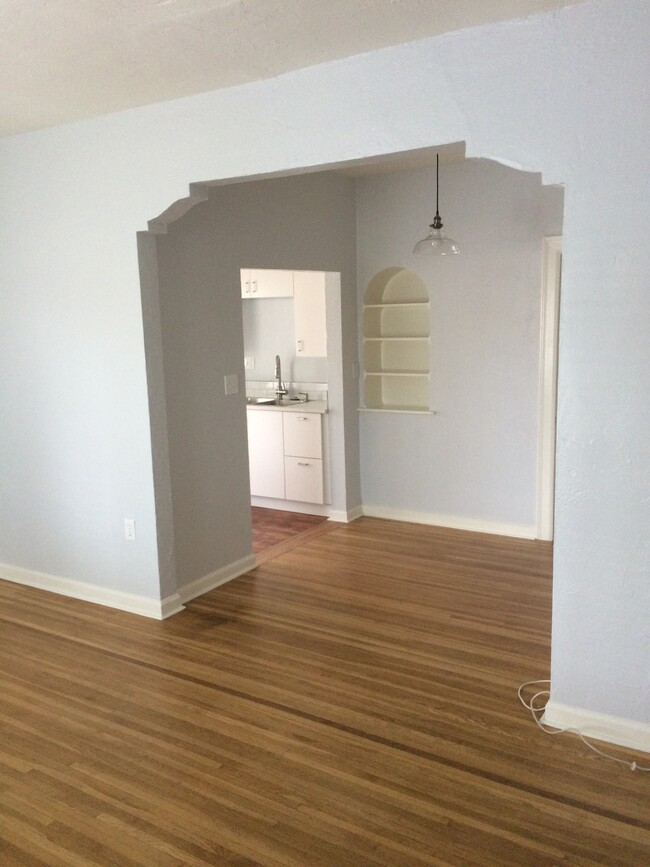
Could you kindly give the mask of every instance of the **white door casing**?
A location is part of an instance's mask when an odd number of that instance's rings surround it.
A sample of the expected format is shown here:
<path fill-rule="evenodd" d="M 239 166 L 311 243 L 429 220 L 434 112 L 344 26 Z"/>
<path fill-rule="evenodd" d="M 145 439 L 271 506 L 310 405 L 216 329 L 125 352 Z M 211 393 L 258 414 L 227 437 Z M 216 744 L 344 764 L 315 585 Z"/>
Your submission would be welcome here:
<path fill-rule="evenodd" d="M 536 537 L 542 540 L 553 540 L 554 523 L 555 456 L 557 397 L 557 366 L 562 257 L 562 236 L 550 236 L 543 239 L 543 260 L 540 329 L 539 401 L 537 496 Z"/>

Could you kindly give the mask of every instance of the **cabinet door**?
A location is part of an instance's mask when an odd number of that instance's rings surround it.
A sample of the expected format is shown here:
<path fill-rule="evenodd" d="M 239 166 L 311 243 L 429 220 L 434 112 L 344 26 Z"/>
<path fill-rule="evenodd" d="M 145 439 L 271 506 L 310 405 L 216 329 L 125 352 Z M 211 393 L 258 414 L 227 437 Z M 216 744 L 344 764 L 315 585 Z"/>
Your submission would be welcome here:
<path fill-rule="evenodd" d="M 293 272 L 288 270 L 268 269 L 250 269 L 250 295 L 245 296 L 254 298 L 258 297 L 292 297 L 294 293 L 293 284 Z"/>
<path fill-rule="evenodd" d="M 288 456 L 322 458 L 322 441 L 321 414 L 315 413 L 284 412 L 283 416 L 284 432 L 284 454 Z"/>
<path fill-rule="evenodd" d="M 322 272 L 296 271 L 294 275 L 294 312 L 296 347 L 296 356 L 319 357 L 327 357 L 326 306 L 326 275 Z"/>
<path fill-rule="evenodd" d="M 290 500 L 322 504 L 324 500 L 323 491 L 323 474 L 322 461 L 317 459 L 298 457 L 285 457 L 286 498 Z"/>
<path fill-rule="evenodd" d="M 248 409 L 247 417 L 251 495 L 276 498 L 285 498 L 282 412 Z"/>

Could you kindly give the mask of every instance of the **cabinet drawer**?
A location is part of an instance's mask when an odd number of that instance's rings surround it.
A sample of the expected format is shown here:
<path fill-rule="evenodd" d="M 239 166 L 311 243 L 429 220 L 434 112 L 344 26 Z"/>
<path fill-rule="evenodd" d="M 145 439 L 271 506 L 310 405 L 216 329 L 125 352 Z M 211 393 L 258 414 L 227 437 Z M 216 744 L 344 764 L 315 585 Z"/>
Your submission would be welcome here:
<path fill-rule="evenodd" d="M 324 500 L 323 481 L 323 469 L 322 460 L 302 457 L 285 457 L 285 495 L 287 499 L 296 501 L 322 504 Z"/>
<path fill-rule="evenodd" d="M 321 415 L 316 413 L 287 412 L 283 414 L 284 436 L 284 454 L 290 456 L 322 459 L 322 448 Z"/>

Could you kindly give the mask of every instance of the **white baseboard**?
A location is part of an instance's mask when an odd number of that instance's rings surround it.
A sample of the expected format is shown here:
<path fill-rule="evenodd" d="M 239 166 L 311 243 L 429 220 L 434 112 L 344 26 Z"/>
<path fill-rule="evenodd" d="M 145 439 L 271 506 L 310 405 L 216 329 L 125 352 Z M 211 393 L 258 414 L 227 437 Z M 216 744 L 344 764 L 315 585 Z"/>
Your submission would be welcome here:
<path fill-rule="evenodd" d="M 348 523 L 355 520 L 363 515 L 363 510 L 361 506 L 358 506 L 351 509 L 345 510 L 330 510 L 329 517 L 330 520 L 336 522 Z"/>
<path fill-rule="evenodd" d="M 105 606 L 156 619 L 162 619 L 182 609 L 181 601 L 177 593 L 162 600 L 158 600 L 75 580 L 23 568 L 0 564 L 0 579 Z"/>
<path fill-rule="evenodd" d="M 255 567 L 255 556 L 251 554 L 243 558 L 191 582 L 183 587 L 179 588 L 178 597 L 183 604 L 249 571 Z"/>
<path fill-rule="evenodd" d="M 161 601 L 91 584 L 9 565 L 0 564 L 0 579 L 97 604 L 160 620 L 165 619 L 183 610 L 184 603 L 254 568 L 256 558 L 251 554 L 244 558 L 192 582 Z"/>
<path fill-rule="evenodd" d="M 543 717 L 543 722 L 555 728 L 563 729 L 568 728 L 578 730 L 583 736 L 645 752 L 650 753 L 650 724 L 576 708 L 548 700 Z"/>
<path fill-rule="evenodd" d="M 326 517 L 333 521 L 347 523 L 352 521 L 364 514 L 361 506 L 357 506 L 351 509 L 345 510 L 332 509 L 329 504 L 313 504 L 286 500 L 252 496 L 250 505 L 260 507 Z"/>
<path fill-rule="evenodd" d="M 180 594 L 176 593 L 170 596 L 163 598 L 160 604 L 161 610 L 161 617 L 158 619 L 165 619 L 185 609 L 180 596 Z"/>
<path fill-rule="evenodd" d="M 455 529 L 529 539 L 536 539 L 536 525 L 509 524 L 442 514 L 408 511 L 363 504 L 363 515 L 367 516 L 407 522 L 424 524 Z"/>
<path fill-rule="evenodd" d="M 251 496 L 251 505 L 266 508 L 282 511 L 298 512 L 299 513 L 329 517 L 331 509 L 329 505 L 314 504 L 271 498 Z"/>

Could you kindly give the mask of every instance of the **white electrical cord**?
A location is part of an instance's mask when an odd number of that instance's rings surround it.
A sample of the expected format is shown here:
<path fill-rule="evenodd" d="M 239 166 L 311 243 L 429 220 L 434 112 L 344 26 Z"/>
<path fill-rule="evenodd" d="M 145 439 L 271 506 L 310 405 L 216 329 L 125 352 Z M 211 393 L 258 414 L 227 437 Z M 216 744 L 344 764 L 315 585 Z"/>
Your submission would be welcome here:
<path fill-rule="evenodd" d="M 550 726 L 542 721 L 542 717 L 547 701 L 550 696 L 550 690 L 541 690 L 535 693 L 527 704 L 522 694 L 525 688 L 542 684 L 550 684 L 550 680 L 539 680 L 523 683 L 518 689 L 518 697 L 523 706 L 530 711 L 537 725 L 543 732 L 553 735 L 564 733 L 572 733 L 578 735 L 584 744 L 593 751 L 603 757 L 627 766 L 633 771 L 650 772 L 650 767 L 641 767 L 634 761 L 629 761 L 604 752 L 596 747 L 586 739 L 580 731 L 574 728 L 557 728 Z M 536 701 L 541 697 L 547 698 L 543 705 L 536 705 Z"/>

